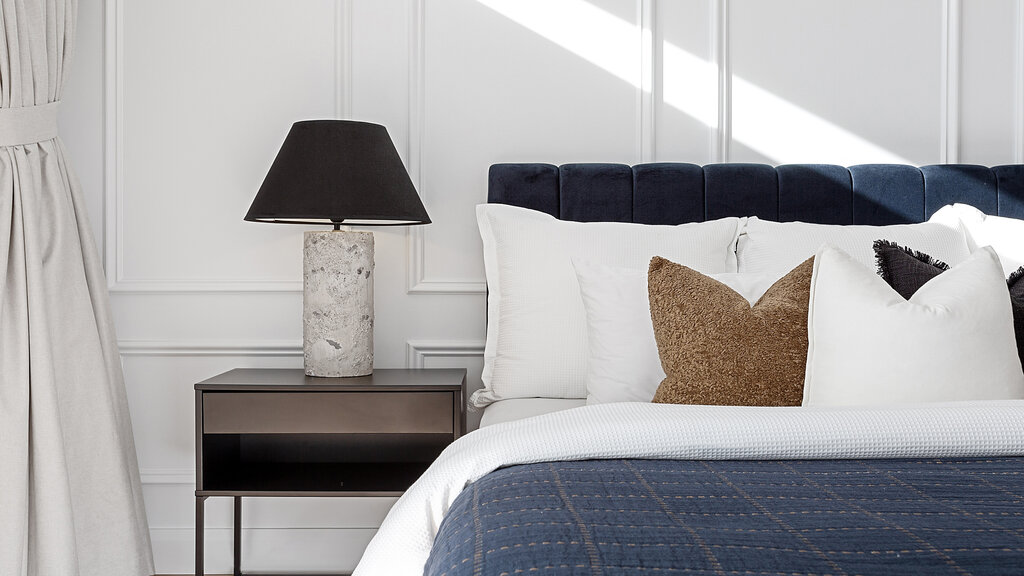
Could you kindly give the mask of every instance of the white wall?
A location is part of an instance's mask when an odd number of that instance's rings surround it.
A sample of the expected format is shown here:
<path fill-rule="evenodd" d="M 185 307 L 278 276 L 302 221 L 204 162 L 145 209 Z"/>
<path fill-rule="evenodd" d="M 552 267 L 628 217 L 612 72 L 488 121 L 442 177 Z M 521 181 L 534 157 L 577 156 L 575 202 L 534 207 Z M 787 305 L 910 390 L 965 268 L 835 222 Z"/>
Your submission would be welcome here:
<path fill-rule="evenodd" d="M 487 165 L 505 161 L 690 161 L 829 162 L 1024 163 L 1024 8 L 1021 0 L 686 0 L 81 0 L 77 55 L 62 114 L 63 134 L 86 192 L 97 241 L 103 248 L 125 367 L 159 573 L 189 572 L 192 565 L 193 383 L 235 366 L 301 366 L 300 232 L 298 228 L 245 223 L 241 219 L 292 121 L 308 118 L 350 117 L 387 124 L 435 223 L 410 232 L 399 229 L 376 232 L 376 356 L 378 366 L 466 366 L 474 383 L 479 381 L 484 319 L 483 273 L 471 207 L 484 200 Z M 350 569 L 391 501 L 254 501 L 246 510 L 245 560 L 249 569 Z M 228 503 L 210 500 L 208 566 L 215 573 L 229 570 Z"/>

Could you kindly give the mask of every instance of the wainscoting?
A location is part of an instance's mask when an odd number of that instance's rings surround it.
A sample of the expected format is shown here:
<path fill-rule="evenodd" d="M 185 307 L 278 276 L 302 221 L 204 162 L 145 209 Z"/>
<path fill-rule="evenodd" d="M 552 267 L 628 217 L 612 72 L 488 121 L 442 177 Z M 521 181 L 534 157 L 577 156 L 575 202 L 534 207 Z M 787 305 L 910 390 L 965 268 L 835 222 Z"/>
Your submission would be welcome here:
<path fill-rule="evenodd" d="M 301 228 L 242 222 L 242 217 L 293 120 L 345 116 L 387 125 L 435 223 L 414 230 L 390 229 L 376 232 L 376 356 L 378 366 L 466 367 L 473 387 L 479 385 L 485 316 L 483 269 L 472 207 L 485 199 L 487 165 L 505 161 L 601 162 L 684 161 L 817 162 L 1024 163 L 1024 0 L 773 0 L 445 0 L 93 0 L 82 2 L 74 72 L 61 114 L 63 136 L 81 179 L 112 294 L 159 573 L 187 573 L 192 568 L 193 383 L 236 366 L 301 366 Z M 350 569 L 390 505 L 390 500 L 254 501 L 246 512 L 245 563 L 255 569 Z M 210 505 L 208 565 L 212 573 L 229 571 L 228 505 L 214 500 Z"/>

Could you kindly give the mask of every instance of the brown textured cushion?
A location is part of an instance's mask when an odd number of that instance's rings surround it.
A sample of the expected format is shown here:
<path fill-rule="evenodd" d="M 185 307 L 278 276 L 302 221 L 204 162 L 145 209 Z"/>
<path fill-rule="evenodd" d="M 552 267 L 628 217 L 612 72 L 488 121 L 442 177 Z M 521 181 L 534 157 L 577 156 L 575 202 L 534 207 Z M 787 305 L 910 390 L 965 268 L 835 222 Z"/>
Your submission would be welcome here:
<path fill-rule="evenodd" d="M 661 363 L 667 376 L 660 385 L 652 401 L 662 403 L 765 406 L 795 406 L 801 404 L 808 346 L 807 321 L 813 258 L 807 260 L 780 279 L 751 307 L 747 300 L 727 286 L 694 270 L 656 256 L 650 263 L 648 284 L 651 315 Z"/>

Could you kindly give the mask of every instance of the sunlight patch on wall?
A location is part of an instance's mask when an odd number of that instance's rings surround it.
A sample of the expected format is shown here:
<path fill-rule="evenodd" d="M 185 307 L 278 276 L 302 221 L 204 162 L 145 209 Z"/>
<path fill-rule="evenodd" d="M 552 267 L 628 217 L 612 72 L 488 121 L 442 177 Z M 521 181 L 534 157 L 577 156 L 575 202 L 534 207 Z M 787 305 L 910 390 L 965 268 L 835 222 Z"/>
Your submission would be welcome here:
<path fill-rule="evenodd" d="M 625 20 L 583 0 L 476 0 L 481 4 L 565 49 L 581 57 L 618 78 L 636 87 L 641 87 L 641 70 L 638 64 L 641 60 L 640 27 L 636 24 Z"/>
<path fill-rule="evenodd" d="M 663 67 L 662 88 L 664 103 L 690 116 L 706 126 L 717 129 L 718 123 L 718 68 L 715 63 L 703 59 L 668 42 L 664 42 L 662 54 Z"/>
<path fill-rule="evenodd" d="M 732 82 L 732 131 L 734 140 L 780 163 L 837 162 L 847 165 L 866 163 L 885 163 L 912 164 L 908 160 L 794 104 L 762 88 L 734 75 Z"/>
<path fill-rule="evenodd" d="M 775 163 L 805 162 L 876 163 L 895 163 L 910 164 L 908 160 L 740 77 L 732 75 L 732 134 L 733 140 L 765 156 Z M 649 83 L 642 83 L 642 27 L 583 0 L 477 0 L 478 2 L 635 87 L 649 92 Z M 718 68 L 716 63 L 701 58 L 665 40 L 662 45 L 663 74 L 661 80 L 664 103 L 713 129 L 718 129 Z"/>

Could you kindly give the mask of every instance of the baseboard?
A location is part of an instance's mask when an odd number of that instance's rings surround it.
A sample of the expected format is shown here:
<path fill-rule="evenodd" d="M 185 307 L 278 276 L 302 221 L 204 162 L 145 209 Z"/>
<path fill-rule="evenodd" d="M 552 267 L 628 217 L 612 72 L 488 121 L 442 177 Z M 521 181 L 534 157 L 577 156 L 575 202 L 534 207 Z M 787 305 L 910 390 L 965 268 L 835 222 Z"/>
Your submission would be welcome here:
<path fill-rule="evenodd" d="M 263 572 L 351 572 L 354 568 L 376 530 L 359 528 L 345 529 L 254 528 L 242 530 L 242 567 L 244 571 L 256 573 Z M 151 533 L 157 574 L 169 576 L 194 573 L 194 531 L 184 528 L 154 528 Z M 205 562 L 207 574 L 230 574 L 232 570 L 231 530 L 227 528 L 207 528 Z"/>

